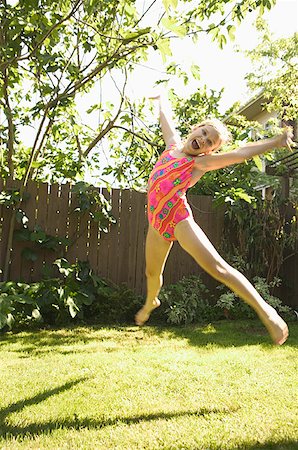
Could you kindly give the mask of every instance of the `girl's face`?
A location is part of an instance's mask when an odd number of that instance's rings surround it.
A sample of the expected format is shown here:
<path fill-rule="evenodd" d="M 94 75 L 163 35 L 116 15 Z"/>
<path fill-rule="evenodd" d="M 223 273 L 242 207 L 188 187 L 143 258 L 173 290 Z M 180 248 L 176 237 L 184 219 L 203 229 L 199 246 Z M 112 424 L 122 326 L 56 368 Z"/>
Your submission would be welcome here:
<path fill-rule="evenodd" d="M 188 136 L 186 141 L 184 145 L 184 152 L 189 155 L 194 156 L 211 153 L 211 152 L 219 147 L 221 143 L 221 140 L 218 131 L 211 125 L 200 125 L 191 132 Z"/>

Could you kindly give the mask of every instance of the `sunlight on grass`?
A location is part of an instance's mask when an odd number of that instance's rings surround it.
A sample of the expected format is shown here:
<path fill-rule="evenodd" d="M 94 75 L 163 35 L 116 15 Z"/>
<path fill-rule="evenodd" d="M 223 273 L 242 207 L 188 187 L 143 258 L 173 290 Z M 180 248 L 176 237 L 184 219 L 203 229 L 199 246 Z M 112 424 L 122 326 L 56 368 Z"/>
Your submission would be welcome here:
<path fill-rule="evenodd" d="M 79 327 L 71 329 L 51 330 L 2 335 L 0 342 L 1 360 L 0 449 L 93 449 L 194 449 L 296 449 L 298 437 L 297 400 L 297 358 L 298 324 L 291 324 L 289 342 L 282 347 L 274 347 L 258 322 L 224 322 L 201 326 L 169 328 L 138 327 Z"/>
<path fill-rule="evenodd" d="M 204 334 L 211 334 L 216 333 L 216 329 L 212 324 L 208 324 L 206 327 L 202 328 L 201 332 Z"/>

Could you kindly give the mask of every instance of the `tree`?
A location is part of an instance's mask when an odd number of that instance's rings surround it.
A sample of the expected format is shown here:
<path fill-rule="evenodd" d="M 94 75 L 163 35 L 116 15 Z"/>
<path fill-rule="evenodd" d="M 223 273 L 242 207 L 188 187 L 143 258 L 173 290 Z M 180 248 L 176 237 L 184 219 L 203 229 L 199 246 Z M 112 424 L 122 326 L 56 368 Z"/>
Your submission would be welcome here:
<path fill-rule="evenodd" d="M 171 55 L 170 39 L 191 36 L 197 40 L 200 33 L 209 33 L 222 47 L 235 30 L 235 25 L 243 20 L 249 11 L 256 10 L 261 12 L 274 4 L 276 0 L 232 0 L 202 1 L 198 4 L 182 0 L 162 0 L 157 15 L 153 15 L 148 26 L 148 17 L 157 1 L 142 2 L 142 10 L 136 0 L 2 0 L 0 7 L 0 109 L 2 118 L 0 127 L 1 161 L 1 176 L 22 180 L 16 202 L 13 206 L 4 272 L 4 280 L 8 275 L 8 266 L 16 214 L 23 200 L 24 193 L 29 179 L 55 180 L 68 179 L 74 180 L 83 170 L 85 161 L 94 149 L 108 136 L 116 136 L 119 143 L 127 131 L 121 128 L 126 123 L 133 139 L 137 136 L 133 125 L 134 109 L 125 97 L 127 77 L 134 65 L 147 59 L 149 50 L 159 51 L 165 63 Z M 84 123 L 78 102 L 82 108 L 95 83 L 103 83 L 106 78 L 111 78 L 121 73 L 121 86 L 117 84 L 118 96 L 112 104 L 108 93 L 104 93 L 83 111 L 90 121 L 91 114 L 101 114 L 94 129 Z M 23 127 L 31 127 L 33 140 L 29 145 L 22 140 Z M 141 142 L 149 142 L 145 134 Z M 149 152 L 142 146 L 144 156 Z M 122 155 L 123 150 L 119 147 L 118 153 Z"/>
<path fill-rule="evenodd" d="M 249 11 L 270 8 L 275 0 L 235 0 L 203 1 L 194 5 L 185 0 L 162 0 L 158 14 L 150 15 L 156 1 L 142 3 L 143 11 L 135 0 L 106 1 L 102 0 L 25 0 L 14 1 L 14 7 L 8 0 L 4 0 L 0 7 L 0 72 L 1 108 L 4 119 L 0 132 L 3 157 L 2 174 L 24 179 L 25 185 L 30 176 L 44 178 L 47 170 L 53 180 L 62 177 L 72 179 L 83 170 L 83 163 L 93 149 L 111 132 L 117 121 L 127 121 L 127 109 L 131 118 L 131 106 L 125 100 L 125 80 L 135 64 L 147 59 L 149 48 L 161 53 L 164 62 L 171 56 L 170 40 L 191 35 L 196 40 L 200 33 L 208 33 L 223 46 L 228 36 L 232 36 L 237 22 L 241 22 Z M 94 84 L 111 77 L 117 72 L 121 72 L 123 82 L 119 89 L 118 98 L 111 104 L 108 95 L 104 95 L 85 110 L 87 117 L 100 112 L 99 125 L 92 129 L 84 124 L 78 106 L 78 99 L 81 95 L 80 108 Z M 30 126 L 34 138 L 29 146 L 22 141 L 22 126 Z M 152 26 L 145 26 L 149 15 Z"/>
<path fill-rule="evenodd" d="M 279 113 L 280 118 L 286 121 L 297 120 L 298 114 L 298 87 L 297 83 L 298 75 L 298 64 L 297 60 L 298 48 L 298 32 L 291 37 L 274 40 L 265 21 L 260 18 L 257 22 L 257 28 L 261 33 L 261 43 L 254 49 L 247 52 L 254 65 L 252 72 L 247 75 L 248 84 L 253 92 L 262 91 L 264 99 L 266 100 L 266 109 L 269 111 L 274 111 Z"/>

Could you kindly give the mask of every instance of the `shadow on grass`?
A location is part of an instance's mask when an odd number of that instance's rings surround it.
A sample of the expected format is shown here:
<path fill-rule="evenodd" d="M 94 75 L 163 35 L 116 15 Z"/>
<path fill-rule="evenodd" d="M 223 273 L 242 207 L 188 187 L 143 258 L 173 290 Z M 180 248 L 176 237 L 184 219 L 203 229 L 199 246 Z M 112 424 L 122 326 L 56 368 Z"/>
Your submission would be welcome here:
<path fill-rule="evenodd" d="M 238 446 L 237 449 L 240 450 L 297 450 L 298 446 L 298 442 L 296 441 L 284 440 L 277 443 L 272 442 L 268 442 L 263 444 L 254 443 L 250 444 L 243 444 L 242 446 Z"/>
<path fill-rule="evenodd" d="M 155 332 L 161 336 L 171 334 L 175 337 L 187 339 L 190 345 L 197 347 L 202 347 L 213 346 L 221 348 L 236 347 L 240 347 L 250 345 L 260 345 L 267 348 L 278 348 L 272 342 L 270 337 L 265 327 L 259 321 L 250 320 L 246 321 L 221 321 L 206 325 L 195 325 L 171 327 L 154 327 Z M 283 346 L 294 347 L 298 347 L 298 323 L 289 323 L 289 338 Z"/>
<path fill-rule="evenodd" d="M 158 325 L 154 322 L 141 328 L 134 326 L 112 326 L 102 325 L 66 327 L 59 329 L 27 331 L 19 333 L 8 333 L 0 336 L 0 348 L 8 347 L 10 351 L 20 354 L 22 358 L 37 356 L 54 351 L 61 354 L 73 354 L 73 345 L 80 345 L 82 348 L 76 348 L 76 353 L 94 352 L 92 348 L 88 349 L 85 345 L 94 342 L 108 342 L 113 341 L 121 343 L 121 350 L 128 337 L 128 346 L 134 343 L 141 344 L 143 340 L 153 337 L 172 339 L 187 339 L 190 345 L 197 347 L 215 346 L 219 348 L 238 347 L 250 345 L 261 345 L 267 348 L 276 348 L 265 328 L 260 321 L 251 320 L 245 321 L 230 321 L 225 320 L 208 324 L 181 326 L 174 326 Z M 290 335 L 283 347 L 298 347 L 298 322 L 291 322 L 289 325 Z M 110 349 L 106 348 L 105 352 L 118 351 L 117 347 Z M 21 346 L 14 348 L 10 348 L 11 345 L 20 344 L 21 341 Z M 108 335 L 111 331 L 119 334 Z M 105 336 L 104 330 L 108 331 Z"/>
<path fill-rule="evenodd" d="M 3 347 L 8 344 L 9 345 L 18 343 L 22 340 L 22 347 L 26 349 L 26 344 L 28 349 L 29 350 L 44 345 L 47 347 L 52 347 L 64 345 L 81 343 L 93 341 L 98 341 L 98 336 L 92 336 L 90 332 L 95 328 L 91 327 L 71 326 L 73 327 L 65 327 L 57 328 L 32 330 L 16 332 L 9 332 L 0 334 L 0 347 Z"/>
<path fill-rule="evenodd" d="M 158 412 L 147 414 L 141 414 L 133 416 L 118 416 L 114 418 L 101 418 L 97 419 L 91 418 L 81 418 L 74 415 L 73 418 L 67 418 L 60 420 L 54 420 L 38 423 L 31 423 L 25 426 L 15 426 L 8 423 L 6 419 L 9 414 L 17 412 L 28 406 L 40 403 L 50 397 L 70 389 L 74 386 L 88 379 L 89 378 L 83 377 L 76 380 L 71 381 L 52 389 L 40 393 L 32 397 L 27 398 L 14 403 L 0 410 L 0 437 L 5 440 L 9 440 L 16 437 L 19 439 L 34 437 L 44 434 L 49 434 L 56 430 L 67 429 L 65 430 L 102 429 L 109 426 L 126 425 L 133 425 L 145 422 L 157 421 L 161 419 L 167 420 L 182 417 L 207 417 L 212 414 L 218 414 L 221 419 L 223 415 L 233 414 L 238 408 L 209 408 L 201 408 L 197 410 L 193 410 L 166 412 Z M 253 443 L 249 443 L 237 446 L 238 450 L 293 450 L 297 449 L 297 441 L 282 441 L 278 442 L 270 442 L 263 444 Z"/>
<path fill-rule="evenodd" d="M 86 381 L 89 377 L 82 377 L 76 380 L 70 381 L 60 386 L 40 393 L 32 397 L 27 398 L 11 404 L 5 408 L 0 408 L 0 430 L 3 420 L 7 415 L 19 411 L 28 406 L 34 405 L 39 403 L 54 395 L 56 395 L 70 389 L 74 386 L 82 382 Z"/>
<path fill-rule="evenodd" d="M 167 420 L 182 417 L 207 417 L 212 414 L 226 415 L 235 412 L 235 409 L 202 408 L 197 410 L 178 411 L 168 412 L 157 412 L 149 414 L 141 414 L 134 416 L 120 416 L 113 418 L 101 418 L 97 419 L 91 418 L 80 418 L 74 415 L 74 417 L 61 420 L 55 420 L 38 423 L 32 423 L 22 427 L 10 425 L 6 422 L 6 418 L 9 414 L 20 411 L 27 406 L 40 403 L 50 397 L 70 389 L 77 384 L 87 379 L 81 378 L 76 380 L 71 381 L 53 389 L 48 390 L 34 396 L 14 403 L 0 410 L 0 436 L 5 440 L 9 440 L 16 437 L 19 439 L 34 437 L 44 434 L 49 434 L 56 430 L 67 429 L 65 430 L 100 429 L 111 426 L 123 425 L 133 425 L 145 422 L 157 421 L 161 419 Z M 291 441 L 282 441 L 278 443 L 270 442 L 264 444 L 250 443 L 236 447 L 240 450 L 295 450 L 297 447 L 297 442 Z"/>
<path fill-rule="evenodd" d="M 8 424 L 6 419 L 9 414 L 17 412 L 28 406 L 40 403 L 50 397 L 70 389 L 77 384 L 86 380 L 88 378 L 80 378 L 36 395 L 32 397 L 18 401 L 0 410 L 0 436 L 5 439 L 16 437 L 20 438 L 40 435 L 44 433 L 48 434 L 53 431 L 59 429 L 79 430 L 84 429 L 101 429 L 110 426 L 121 425 L 125 424 L 130 425 L 146 422 L 156 421 L 162 419 L 166 420 L 186 416 L 207 416 L 211 414 L 220 414 L 220 415 L 232 413 L 235 409 L 224 409 L 211 408 L 213 409 L 202 408 L 197 410 L 189 411 L 159 412 L 148 414 L 141 414 L 134 416 L 120 416 L 113 418 L 101 418 L 97 419 L 91 418 L 80 418 L 75 415 L 71 418 L 49 421 L 38 423 L 32 423 L 25 426 L 15 426 Z"/>

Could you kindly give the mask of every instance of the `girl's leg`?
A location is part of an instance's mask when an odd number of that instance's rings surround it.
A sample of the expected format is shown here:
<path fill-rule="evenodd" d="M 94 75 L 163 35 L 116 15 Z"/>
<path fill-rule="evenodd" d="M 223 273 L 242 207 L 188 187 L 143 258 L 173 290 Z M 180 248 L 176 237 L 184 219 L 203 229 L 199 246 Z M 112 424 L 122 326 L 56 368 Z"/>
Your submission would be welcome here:
<path fill-rule="evenodd" d="M 182 247 L 185 250 L 192 256 L 201 267 L 213 277 L 227 286 L 254 309 L 270 334 L 274 342 L 280 345 L 285 342 L 288 336 L 288 328 L 286 324 L 273 308 L 265 302 L 252 285 L 242 274 L 228 264 L 218 253 L 200 227 L 196 224 L 191 217 L 179 223 L 175 229 L 175 236 Z"/>
<path fill-rule="evenodd" d="M 147 294 L 146 301 L 144 305 L 138 312 L 135 317 L 135 321 L 137 325 L 143 325 L 149 318 L 152 311 L 160 305 L 160 301 L 157 297 L 161 288 L 163 279 L 162 280 L 162 275 L 167 257 L 172 246 L 172 242 L 167 241 L 162 237 L 158 233 L 150 224 L 146 240 L 146 247 L 145 251 L 146 259 Z"/>

